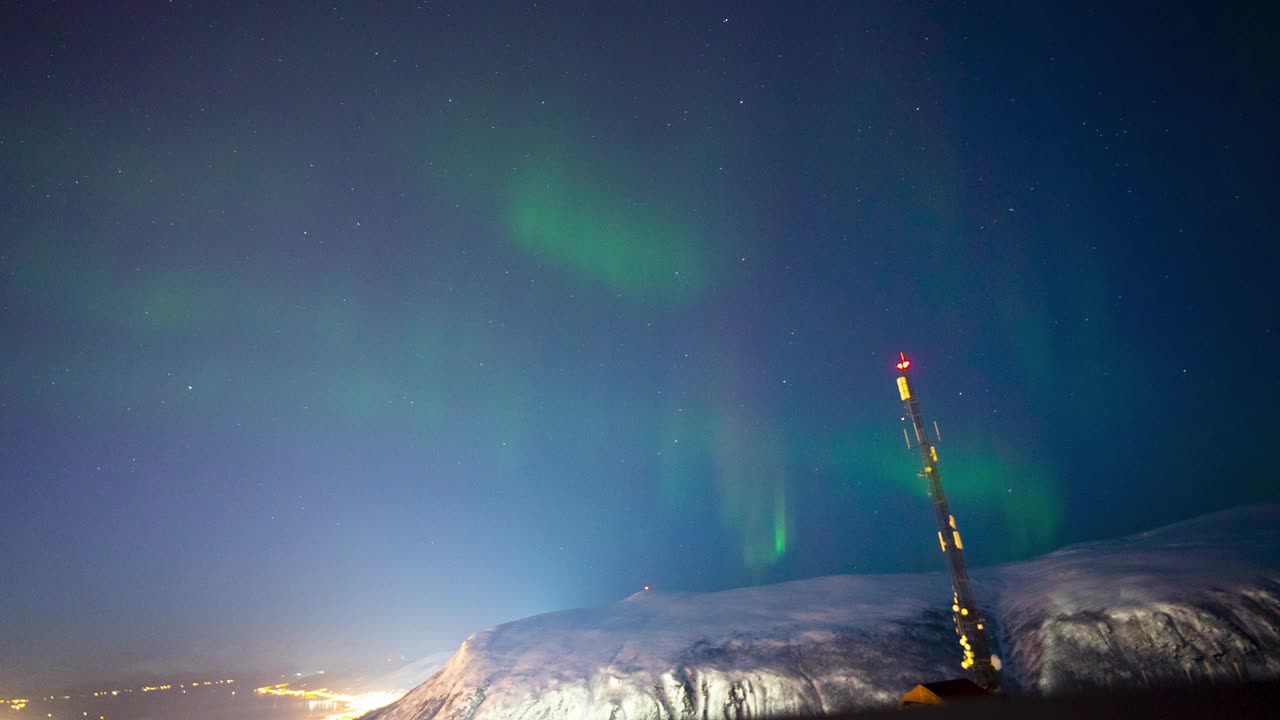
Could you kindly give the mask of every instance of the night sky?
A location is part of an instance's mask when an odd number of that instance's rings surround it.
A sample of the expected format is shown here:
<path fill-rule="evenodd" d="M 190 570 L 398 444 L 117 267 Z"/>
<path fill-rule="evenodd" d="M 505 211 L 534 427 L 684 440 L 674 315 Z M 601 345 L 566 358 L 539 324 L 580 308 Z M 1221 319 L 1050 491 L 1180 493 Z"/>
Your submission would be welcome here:
<path fill-rule="evenodd" d="M 973 564 L 992 564 L 1278 496 L 1269 450 L 1279 430 L 1276 307 L 1280 95 L 1277 15 L 1226 6 L 912 3 L 395 3 L 5 3 L 0 29 L 0 690 L 173 669 L 311 668 L 453 648 L 474 630 L 535 613 L 614 602 L 643 587 L 694 592 L 846 572 L 942 571 L 925 488 L 904 442 L 893 360 L 907 351 L 924 412 L 942 427 L 941 468 Z"/>

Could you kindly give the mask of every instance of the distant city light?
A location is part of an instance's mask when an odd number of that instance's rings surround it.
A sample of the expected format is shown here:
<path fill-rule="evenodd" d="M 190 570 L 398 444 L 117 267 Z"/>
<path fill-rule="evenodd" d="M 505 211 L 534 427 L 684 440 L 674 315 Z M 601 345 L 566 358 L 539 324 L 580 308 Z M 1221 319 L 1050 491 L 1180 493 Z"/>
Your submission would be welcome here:
<path fill-rule="evenodd" d="M 254 693 L 261 695 L 296 698 L 309 700 L 309 710 L 336 710 L 333 714 L 325 715 L 321 720 L 354 720 L 374 710 L 394 702 L 404 696 L 404 691 L 377 691 L 354 695 L 332 691 L 326 688 L 308 689 L 292 689 L 289 683 L 281 683 L 275 685 L 256 688 Z"/>

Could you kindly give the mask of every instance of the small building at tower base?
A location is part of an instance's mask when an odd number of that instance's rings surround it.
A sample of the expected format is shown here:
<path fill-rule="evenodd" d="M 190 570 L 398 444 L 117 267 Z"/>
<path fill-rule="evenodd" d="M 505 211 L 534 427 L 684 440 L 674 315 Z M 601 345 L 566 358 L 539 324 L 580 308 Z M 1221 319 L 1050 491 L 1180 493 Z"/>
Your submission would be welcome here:
<path fill-rule="evenodd" d="M 998 697 L 971 680 L 963 678 L 919 684 L 902 697 L 899 705 L 906 707 L 921 705 L 933 705 L 963 701 L 989 699 Z"/>

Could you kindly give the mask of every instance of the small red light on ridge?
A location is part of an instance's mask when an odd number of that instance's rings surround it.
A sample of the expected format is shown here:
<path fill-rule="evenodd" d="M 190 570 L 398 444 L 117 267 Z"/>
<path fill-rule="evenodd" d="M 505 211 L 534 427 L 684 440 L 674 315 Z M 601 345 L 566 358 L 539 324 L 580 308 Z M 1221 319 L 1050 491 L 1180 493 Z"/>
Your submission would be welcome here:
<path fill-rule="evenodd" d="M 645 591 L 649 591 L 651 586 L 645 585 L 644 588 Z"/>

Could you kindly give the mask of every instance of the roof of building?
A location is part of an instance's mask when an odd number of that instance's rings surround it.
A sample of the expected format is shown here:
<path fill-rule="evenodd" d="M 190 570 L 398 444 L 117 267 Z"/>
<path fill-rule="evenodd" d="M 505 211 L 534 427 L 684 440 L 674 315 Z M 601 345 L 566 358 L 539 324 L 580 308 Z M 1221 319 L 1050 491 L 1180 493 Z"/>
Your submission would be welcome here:
<path fill-rule="evenodd" d="M 904 695 L 901 702 L 905 704 L 937 704 L 951 700 L 980 698 L 991 696 L 990 692 L 968 679 L 962 678 L 920 684 Z"/>

